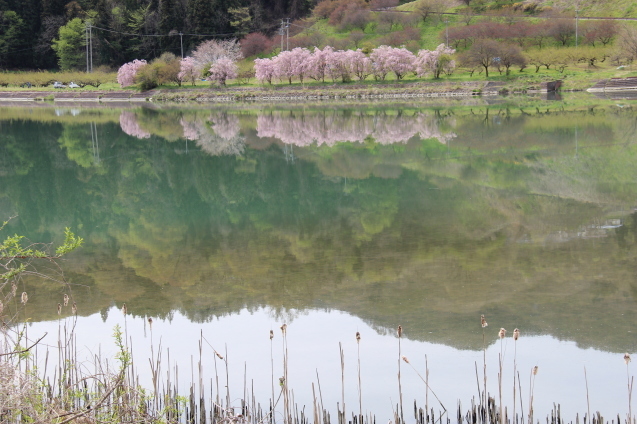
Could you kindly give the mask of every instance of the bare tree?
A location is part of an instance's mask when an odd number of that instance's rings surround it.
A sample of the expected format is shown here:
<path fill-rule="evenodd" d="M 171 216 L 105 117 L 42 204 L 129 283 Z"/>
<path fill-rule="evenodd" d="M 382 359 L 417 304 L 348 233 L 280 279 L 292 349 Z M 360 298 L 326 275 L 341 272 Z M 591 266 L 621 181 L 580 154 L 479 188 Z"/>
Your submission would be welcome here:
<path fill-rule="evenodd" d="M 430 16 L 438 16 L 447 9 L 447 4 L 446 0 L 418 0 L 415 7 L 414 11 L 421 17 L 424 23 Z"/>
<path fill-rule="evenodd" d="M 492 66 L 495 58 L 500 56 L 502 43 L 488 39 L 478 39 L 472 44 L 471 48 L 460 56 L 460 62 L 463 66 L 470 67 L 483 67 L 485 71 L 485 76 L 489 77 L 489 67 Z"/>
<path fill-rule="evenodd" d="M 629 26 L 624 26 L 618 38 L 619 41 L 618 45 L 620 50 L 624 56 L 631 60 L 637 59 L 637 28 Z"/>

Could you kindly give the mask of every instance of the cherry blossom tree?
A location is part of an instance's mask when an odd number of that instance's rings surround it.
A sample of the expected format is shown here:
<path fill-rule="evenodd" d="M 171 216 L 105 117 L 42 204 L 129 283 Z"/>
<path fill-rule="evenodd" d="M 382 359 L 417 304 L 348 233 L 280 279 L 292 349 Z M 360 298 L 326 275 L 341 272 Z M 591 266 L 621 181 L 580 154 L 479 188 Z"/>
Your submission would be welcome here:
<path fill-rule="evenodd" d="M 374 49 L 370 55 L 373 64 L 372 68 L 375 76 L 378 79 L 384 80 L 388 72 L 393 72 L 400 81 L 403 77 L 410 72 L 413 72 L 415 65 L 415 55 L 405 48 L 396 48 L 388 46 L 381 46 Z"/>
<path fill-rule="evenodd" d="M 191 57 L 186 57 L 180 61 L 180 71 L 178 75 L 178 79 L 182 82 L 187 81 L 191 81 L 192 85 L 195 85 L 195 80 L 202 74 L 197 70 L 194 59 Z"/>
<path fill-rule="evenodd" d="M 272 78 L 276 76 L 276 67 L 273 59 L 269 59 L 255 59 L 254 64 L 255 76 L 260 83 L 269 82 L 267 83 L 272 84 Z"/>
<path fill-rule="evenodd" d="M 209 40 L 200 44 L 192 54 L 197 69 L 201 71 L 207 69 L 221 58 L 225 57 L 235 62 L 243 58 L 239 42 L 235 39 L 231 39 L 229 40 Z"/>
<path fill-rule="evenodd" d="M 328 65 L 330 56 L 334 51 L 332 47 L 326 46 L 322 50 L 316 47 L 309 60 L 308 65 L 308 75 L 315 80 L 325 82 L 325 77 L 328 72 Z"/>
<path fill-rule="evenodd" d="M 309 68 L 308 66 L 311 55 L 308 49 L 297 47 L 290 51 L 283 51 L 273 58 L 275 64 L 277 76 L 282 79 L 286 78 L 291 85 L 293 77 L 299 77 L 302 84 L 304 76 L 308 74 Z"/>
<path fill-rule="evenodd" d="M 121 87 L 126 87 L 135 84 L 135 77 L 140 69 L 148 63 L 144 60 L 138 60 L 136 59 L 131 62 L 126 63 L 119 68 L 117 76 L 117 81 Z"/>
<path fill-rule="evenodd" d="M 350 56 L 350 64 L 353 74 L 360 80 L 365 80 L 372 72 L 372 63 L 371 59 L 364 54 L 361 49 L 354 50 L 356 51 L 351 51 Z"/>
<path fill-rule="evenodd" d="M 455 53 L 455 50 L 448 47 L 441 43 L 434 51 L 422 50 L 419 51 L 415 61 L 415 71 L 418 76 L 422 77 L 426 74 L 431 73 L 435 79 L 439 78 L 442 72 L 449 73 L 455 68 L 455 62 L 450 56 Z"/>
<path fill-rule="evenodd" d="M 231 59 L 227 57 L 221 57 L 211 66 L 209 71 L 210 75 L 207 79 L 215 82 L 222 86 L 225 86 L 227 79 L 235 79 L 238 74 L 238 68 L 235 62 Z"/>
<path fill-rule="evenodd" d="M 328 71 L 333 81 L 341 77 L 342 82 L 347 82 L 351 81 L 351 58 L 349 54 L 350 50 L 339 50 L 331 53 L 328 57 Z"/>

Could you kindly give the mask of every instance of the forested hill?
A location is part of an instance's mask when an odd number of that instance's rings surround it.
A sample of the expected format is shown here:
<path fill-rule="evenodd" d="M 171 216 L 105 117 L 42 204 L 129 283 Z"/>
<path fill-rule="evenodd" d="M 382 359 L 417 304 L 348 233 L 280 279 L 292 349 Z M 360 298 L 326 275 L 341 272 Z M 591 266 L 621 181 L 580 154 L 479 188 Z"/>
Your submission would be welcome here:
<path fill-rule="evenodd" d="M 57 58 L 52 46 L 54 39 L 58 37 L 60 28 L 77 18 L 77 27 L 81 27 L 81 37 L 84 37 L 84 21 L 90 19 L 93 23 L 93 48 L 100 65 L 118 66 L 123 63 L 139 57 L 152 58 L 168 50 L 178 55 L 181 48 L 180 43 L 182 38 L 186 51 L 211 36 L 198 36 L 189 34 L 237 34 L 239 39 L 245 33 L 257 31 L 271 33 L 279 28 L 281 17 L 293 19 L 307 15 L 314 6 L 314 0 L 73 0 L 0 0 L 0 69 L 52 69 L 58 67 Z"/>

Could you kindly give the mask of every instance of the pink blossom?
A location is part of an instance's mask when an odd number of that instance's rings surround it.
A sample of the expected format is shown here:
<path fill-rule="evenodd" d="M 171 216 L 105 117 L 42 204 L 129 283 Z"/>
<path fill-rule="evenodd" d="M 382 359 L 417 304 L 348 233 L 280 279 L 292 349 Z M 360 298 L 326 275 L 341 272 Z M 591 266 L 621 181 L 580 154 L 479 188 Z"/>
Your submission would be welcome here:
<path fill-rule="evenodd" d="M 410 72 L 413 72 L 414 68 L 415 57 L 413 53 L 404 48 L 396 48 L 388 46 L 380 46 L 372 51 L 370 57 L 373 63 L 373 71 L 376 78 L 384 80 L 387 73 L 392 72 L 396 75 L 397 79 L 401 79 Z"/>
<path fill-rule="evenodd" d="M 273 59 L 255 59 L 254 63 L 255 75 L 257 79 L 261 83 L 267 82 L 272 85 L 272 79 L 276 74 L 276 68 Z"/>
<path fill-rule="evenodd" d="M 231 39 L 229 40 L 210 40 L 202 42 L 192 54 L 195 64 L 196 69 L 202 71 L 208 68 L 220 59 L 225 57 L 235 62 L 243 58 L 241 51 L 239 42 L 235 39 Z"/>
<path fill-rule="evenodd" d="M 454 132 L 444 131 L 440 128 L 441 120 L 438 116 L 419 113 L 412 115 L 400 115 L 396 116 L 381 114 L 371 115 L 364 113 L 345 116 L 336 112 L 320 113 L 305 113 L 293 116 L 277 112 L 257 115 L 257 136 L 262 137 L 272 137 L 280 139 L 284 143 L 302 147 L 314 144 L 320 145 L 325 144 L 330 146 L 340 142 L 362 142 L 370 136 L 380 144 L 406 143 L 409 139 L 417 135 L 424 139 L 434 138 L 445 144 L 451 139 L 457 136 Z"/>
<path fill-rule="evenodd" d="M 316 47 L 309 60 L 308 65 L 308 75 L 315 80 L 325 82 L 325 77 L 328 71 L 330 57 L 334 50 L 331 46 L 326 46 L 322 50 Z"/>
<path fill-rule="evenodd" d="M 223 112 L 211 114 L 207 119 L 196 116 L 181 117 L 180 122 L 184 132 L 184 138 L 195 141 L 197 146 L 203 151 L 213 156 L 228 155 L 240 155 L 243 151 L 245 147 L 244 137 L 239 134 L 240 128 L 238 116 Z"/>
<path fill-rule="evenodd" d="M 450 73 L 455 67 L 455 61 L 450 58 L 449 56 L 455 53 L 455 50 L 448 47 L 444 44 L 440 44 L 434 51 L 424 50 L 420 50 L 415 61 L 416 73 L 419 77 L 421 77 L 429 73 L 433 74 L 434 78 L 439 78 L 441 72 Z"/>
<path fill-rule="evenodd" d="M 126 63 L 119 68 L 117 76 L 117 81 L 121 87 L 126 87 L 135 84 L 135 77 L 140 68 L 146 65 L 148 63 L 144 60 L 138 60 L 136 59 L 131 62 Z"/>
<path fill-rule="evenodd" d="M 180 71 L 178 75 L 178 79 L 183 82 L 186 81 L 191 81 L 192 85 L 195 85 L 195 80 L 202 74 L 196 69 L 195 60 L 191 57 L 186 57 L 180 61 Z"/>
<path fill-rule="evenodd" d="M 142 129 L 137 121 L 135 113 L 128 111 L 122 111 L 120 115 L 120 126 L 123 132 L 131 136 L 141 139 L 149 138 L 151 134 L 148 132 Z"/>
<path fill-rule="evenodd" d="M 276 69 L 277 75 L 280 78 L 286 78 L 290 85 L 293 77 L 298 77 L 302 83 L 305 75 L 308 73 L 308 67 L 311 54 L 308 49 L 297 47 L 290 51 L 283 51 L 273 58 Z"/>
<path fill-rule="evenodd" d="M 220 85 L 225 86 L 227 79 L 235 79 L 238 74 L 238 68 L 235 62 L 229 58 L 225 57 L 222 57 L 213 64 L 210 69 L 210 76 L 206 79 L 216 82 Z"/>
<path fill-rule="evenodd" d="M 372 63 L 369 57 L 368 57 L 359 49 L 355 51 L 351 51 L 350 56 L 350 64 L 353 74 L 360 80 L 365 80 L 372 72 Z"/>

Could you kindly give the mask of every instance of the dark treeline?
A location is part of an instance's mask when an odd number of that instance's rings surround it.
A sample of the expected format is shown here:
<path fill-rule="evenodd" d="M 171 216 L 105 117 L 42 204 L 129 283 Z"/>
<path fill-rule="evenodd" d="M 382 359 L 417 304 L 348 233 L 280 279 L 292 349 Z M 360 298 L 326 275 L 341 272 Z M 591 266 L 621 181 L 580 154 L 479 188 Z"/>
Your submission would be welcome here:
<path fill-rule="evenodd" d="M 183 33 L 183 46 L 186 53 L 203 40 L 217 37 L 224 38 L 235 36 L 239 38 L 245 33 L 258 31 L 271 34 L 279 28 L 281 18 L 296 18 L 307 14 L 314 4 L 314 0 L 74 0 L 0 0 L 0 69 L 54 69 L 58 67 L 58 59 L 52 46 L 54 39 L 60 38 L 60 29 L 75 19 L 92 22 L 93 65 L 114 67 L 136 58 L 152 59 L 167 51 L 180 55 L 181 47 L 179 33 Z M 83 31 L 76 39 L 79 56 L 86 44 Z"/>

